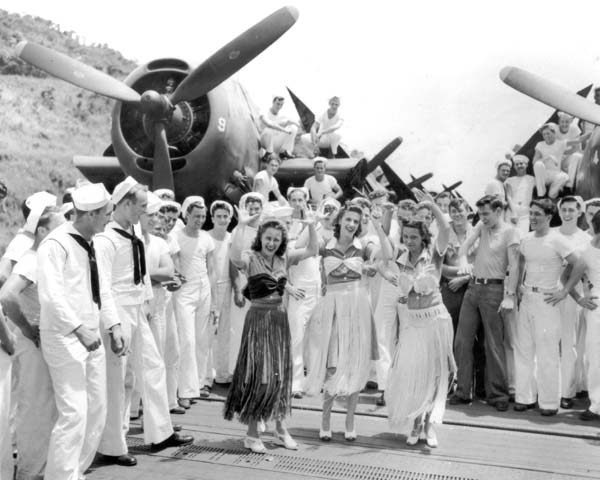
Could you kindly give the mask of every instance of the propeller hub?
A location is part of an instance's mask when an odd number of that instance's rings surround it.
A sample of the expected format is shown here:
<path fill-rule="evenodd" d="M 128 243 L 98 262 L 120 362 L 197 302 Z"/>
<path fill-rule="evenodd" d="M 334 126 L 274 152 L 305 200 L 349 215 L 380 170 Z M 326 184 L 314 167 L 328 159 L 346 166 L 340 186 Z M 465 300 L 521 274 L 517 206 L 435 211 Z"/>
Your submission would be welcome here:
<path fill-rule="evenodd" d="M 164 117 L 168 115 L 173 106 L 167 97 L 153 90 L 147 90 L 141 95 L 140 102 L 140 109 L 146 114 L 156 118 Z"/>
<path fill-rule="evenodd" d="M 143 125 L 145 133 L 150 138 L 154 138 L 154 123 L 161 120 L 165 125 L 166 133 L 168 144 L 172 145 L 181 141 L 191 132 L 193 124 L 194 118 L 192 107 L 186 102 L 179 102 L 173 109 L 168 116 L 156 117 L 151 114 L 145 114 L 143 118 Z"/>

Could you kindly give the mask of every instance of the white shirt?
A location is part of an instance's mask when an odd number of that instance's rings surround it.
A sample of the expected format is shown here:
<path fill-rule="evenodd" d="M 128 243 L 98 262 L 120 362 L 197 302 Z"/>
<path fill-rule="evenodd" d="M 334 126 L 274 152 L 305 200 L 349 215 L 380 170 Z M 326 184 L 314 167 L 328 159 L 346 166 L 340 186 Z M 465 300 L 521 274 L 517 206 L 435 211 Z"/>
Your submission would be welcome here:
<path fill-rule="evenodd" d="M 177 231 L 177 238 L 180 248 L 180 263 L 181 273 L 186 279 L 188 283 L 196 281 L 200 281 L 207 278 L 208 273 L 206 260 L 209 253 L 215 249 L 214 241 L 210 234 L 204 230 L 200 230 L 197 237 L 191 237 L 186 234 L 184 230 Z"/>
<path fill-rule="evenodd" d="M 319 286 L 321 282 L 320 267 L 320 256 L 313 256 L 302 260 L 293 265 L 289 265 L 288 272 L 288 277 L 291 284 L 296 286 L 301 285 L 315 285 Z M 302 223 L 295 221 L 291 229 L 296 235 L 298 240 L 292 241 L 288 244 L 288 248 L 292 249 L 296 248 L 296 242 L 303 246 L 307 244 L 307 239 L 309 232 L 307 228 L 302 229 Z"/>
<path fill-rule="evenodd" d="M 20 228 L 19 230 L 13 239 L 9 243 L 2 258 L 6 258 L 14 262 L 19 261 L 23 254 L 29 250 L 33 246 L 34 242 L 34 236 L 30 233 Z"/>
<path fill-rule="evenodd" d="M 491 195 L 498 196 L 501 200 L 506 201 L 506 196 L 505 192 L 504 185 L 499 179 L 494 178 L 491 182 L 487 184 L 486 189 L 485 187 L 484 195 Z"/>
<path fill-rule="evenodd" d="M 573 248 L 565 238 L 555 230 L 551 229 L 547 234 L 541 237 L 535 236 L 535 232 L 529 232 L 521 239 L 520 250 L 525 259 L 525 266 L 526 274 L 524 282 L 525 285 L 549 289 L 558 288 L 563 265 L 563 260 L 573 252 Z"/>
<path fill-rule="evenodd" d="M 125 230 L 131 233 L 131 229 L 127 230 L 114 221 L 110 221 L 107 225 L 104 232 L 97 234 L 94 239 L 94 243 L 99 272 L 102 308 L 101 315 L 104 328 L 108 329 L 120 322 L 116 306 L 141 305 L 148 299 L 151 293 L 145 285 L 150 283 L 148 269 L 146 269 L 146 277 L 138 284 L 134 284 L 134 271 L 133 250 L 131 241 L 116 232 L 114 228 Z M 140 237 L 136 231 L 136 236 Z"/>
<path fill-rule="evenodd" d="M 516 211 L 512 213 L 519 216 L 528 215 L 529 209 L 533 194 L 533 189 L 535 185 L 535 178 L 530 175 L 525 175 L 520 177 L 516 176 L 509 177 L 504 184 L 510 186 L 511 198 L 513 203 L 516 204 Z"/>
<path fill-rule="evenodd" d="M 229 250 L 231 243 L 231 233 L 227 232 L 223 240 L 218 240 L 211 236 L 213 240 L 215 248 L 213 253 L 214 257 L 214 263 L 216 271 L 215 276 L 217 283 L 226 283 L 230 281 L 229 270 Z"/>
<path fill-rule="evenodd" d="M 571 141 L 577 139 L 581 135 L 581 131 L 578 126 L 576 121 L 573 121 L 570 125 L 567 133 L 562 133 L 559 128 L 556 134 L 557 140 L 562 140 Z"/>
<path fill-rule="evenodd" d="M 319 126 L 317 132 L 318 133 L 322 132 L 331 128 L 332 127 L 341 126 L 343 120 L 338 113 L 332 117 L 330 119 L 326 110 L 317 120 Z"/>
<path fill-rule="evenodd" d="M 170 232 L 167 236 L 166 240 L 169 248 L 169 252 L 171 256 L 176 255 L 179 253 L 180 249 L 177 239 L 174 233 Z"/>
<path fill-rule="evenodd" d="M 589 244 L 583 251 L 581 254 L 581 257 L 584 261 L 587 267 L 586 275 L 589 281 L 593 286 L 592 291 L 598 292 L 600 288 L 600 249 L 593 246 L 594 245 Z"/>
<path fill-rule="evenodd" d="M 544 163 L 547 169 L 554 170 L 559 170 L 564 152 L 567 148 L 566 141 L 557 139 L 553 144 L 549 145 L 544 141 L 538 142 L 536 145 L 535 150 L 541 154 L 541 159 L 543 160 L 550 156 L 554 157 L 554 162 L 551 162 L 545 159 Z"/>
<path fill-rule="evenodd" d="M 266 170 L 261 170 L 255 175 L 254 180 L 254 190 L 264 196 L 265 200 L 269 198 L 269 193 L 279 191 L 278 181 L 273 176 L 269 176 Z M 261 180 L 261 186 L 258 190 L 256 186 L 258 180 Z"/>
<path fill-rule="evenodd" d="M 30 282 L 24 290 L 20 294 L 18 299 L 21 310 L 27 320 L 33 325 L 39 325 L 40 309 L 39 299 L 37 287 L 37 252 L 33 250 L 28 250 L 17 263 L 14 268 L 12 273 L 19 275 Z"/>
<path fill-rule="evenodd" d="M 281 126 L 286 123 L 288 119 L 282 115 L 279 115 L 279 112 L 275 115 L 269 107 L 267 112 L 261 114 L 259 118 L 262 117 L 266 117 L 268 121 L 274 124 Z M 264 124 L 266 123 L 261 122 L 261 134 L 265 129 L 272 128 Z"/>
<path fill-rule="evenodd" d="M 334 188 L 340 189 L 338 182 L 333 176 L 324 173 L 324 177 L 322 181 L 318 181 L 314 175 L 306 179 L 306 180 L 303 186 L 309 190 L 310 198 L 315 201 L 318 202 L 327 197 L 332 197 L 335 193 Z"/>
<path fill-rule="evenodd" d="M 37 274 L 39 298 L 41 311 L 40 318 L 40 329 L 67 335 L 84 323 L 87 328 L 95 329 L 99 328 L 99 312 L 97 306 L 92 299 L 90 266 L 87 252 L 69 234 L 79 234 L 73 227 L 71 222 L 66 222 L 55 229 L 45 238 L 38 249 L 37 254 L 38 267 Z"/>

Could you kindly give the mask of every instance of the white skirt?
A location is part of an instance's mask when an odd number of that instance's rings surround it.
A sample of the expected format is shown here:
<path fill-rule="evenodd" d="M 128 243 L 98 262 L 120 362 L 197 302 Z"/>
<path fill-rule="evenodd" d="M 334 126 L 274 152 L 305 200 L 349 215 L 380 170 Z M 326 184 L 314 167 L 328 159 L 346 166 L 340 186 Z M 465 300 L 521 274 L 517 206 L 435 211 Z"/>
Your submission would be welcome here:
<path fill-rule="evenodd" d="M 452 352 L 453 340 L 453 330 L 451 318 L 444 305 L 440 304 L 426 309 L 402 311 L 401 326 L 399 340 L 389 372 L 386 393 L 386 401 L 388 409 L 388 421 L 392 430 L 401 433 L 407 433 L 412 430 L 415 419 L 424 414 L 430 414 L 430 422 L 441 423 L 444 414 L 449 384 L 456 373 L 456 366 Z"/>
<path fill-rule="evenodd" d="M 331 395 L 343 396 L 359 392 L 368 380 L 372 360 L 378 360 L 377 339 L 367 287 L 356 281 L 347 283 L 328 285 L 326 294 L 318 303 L 307 326 L 306 337 L 308 357 L 306 386 L 307 394 L 312 395 L 318 394 L 321 389 Z M 326 378 L 327 370 L 335 368 L 335 372 Z"/>

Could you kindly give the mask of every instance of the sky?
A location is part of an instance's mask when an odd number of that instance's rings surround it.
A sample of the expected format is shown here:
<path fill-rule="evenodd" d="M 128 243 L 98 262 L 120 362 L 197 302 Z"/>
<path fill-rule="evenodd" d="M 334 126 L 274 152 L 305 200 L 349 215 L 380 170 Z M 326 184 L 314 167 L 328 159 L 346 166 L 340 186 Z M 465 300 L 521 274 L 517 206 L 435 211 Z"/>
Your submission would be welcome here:
<path fill-rule="evenodd" d="M 258 106 L 267 110 L 272 96 L 290 87 L 317 115 L 327 109 L 327 99 L 335 94 L 341 97 L 340 113 L 344 119 L 343 140 L 351 149 L 359 149 L 370 157 L 397 135 L 403 137 L 403 144 L 387 161 L 403 179 L 433 171 L 435 177 L 426 184 L 432 189 L 462 179 L 461 193 L 472 201 L 481 196 L 486 182 L 495 175 L 494 164 L 517 143 L 523 143 L 553 110 L 514 91 L 499 80 L 498 72 L 506 65 L 516 65 L 576 91 L 591 83 L 600 82 L 600 41 L 597 36 L 600 5 L 593 1 L 571 0 L 535 2 L 505 0 L 501 2 L 424 0 L 419 2 L 384 1 L 350 2 L 331 0 L 295 0 L 300 15 L 296 24 L 278 41 L 236 74 Z M 126 2 L 121 0 L 85 1 L 0 0 L 0 8 L 13 12 L 41 16 L 79 34 L 88 43 L 105 43 L 139 63 L 171 55 L 198 64 L 240 33 L 285 4 L 273 0 L 169 1 Z M 289 97 L 282 113 L 290 117 L 297 116 Z"/>

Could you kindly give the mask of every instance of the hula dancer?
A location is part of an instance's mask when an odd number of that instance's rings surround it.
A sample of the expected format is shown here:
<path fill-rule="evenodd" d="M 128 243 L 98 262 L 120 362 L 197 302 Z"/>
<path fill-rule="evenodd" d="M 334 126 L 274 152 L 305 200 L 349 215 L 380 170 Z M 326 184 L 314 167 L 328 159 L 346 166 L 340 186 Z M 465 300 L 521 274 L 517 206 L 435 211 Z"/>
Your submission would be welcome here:
<path fill-rule="evenodd" d="M 387 387 L 388 418 L 391 429 L 402 433 L 409 433 L 406 443 L 413 446 L 421 439 L 425 439 L 429 447 L 437 447 L 438 443 L 432 424 L 441 422 L 445 408 L 449 379 L 457 372 L 452 352 L 453 331 L 451 318 L 443 303 L 439 286 L 442 266 L 450 232 L 450 226 L 446 216 L 427 194 L 419 194 L 420 200 L 429 201 L 439 229 L 434 245 L 431 244 L 431 235 L 424 222 L 416 219 L 404 223 L 402 230 L 403 242 L 406 247 L 395 260 L 401 272 L 398 276 L 390 274 L 387 279 L 398 285 L 400 293 L 399 303 L 407 303 L 408 315 L 402 319 L 398 345 L 389 372 Z"/>
<path fill-rule="evenodd" d="M 224 419 L 231 420 L 236 413 L 241 422 L 248 425 L 247 436 L 244 440 L 244 447 L 256 453 L 265 453 L 266 449 L 258 434 L 258 423 L 272 419 L 276 420 L 275 443 L 296 451 L 298 445 L 289 434 L 282 420 L 291 413 L 292 361 L 290 333 L 287 314 L 282 304 L 282 296 L 285 290 L 293 298 L 301 298 L 304 292 L 287 284 L 287 263 L 294 263 L 317 254 L 317 238 L 313 216 L 304 215 L 309 228 L 310 239 L 307 247 L 286 254 L 287 238 L 285 226 L 277 220 L 268 220 L 260 225 L 250 251 L 243 251 L 245 227 L 259 217 L 260 212 L 250 216 L 245 210 L 238 210 L 238 226 L 233 236 L 230 257 L 235 266 L 243 270 L 249 279 L 243 294 L 250 300 L 251 305 L 245 319 L 241 344 L 233 377 L 224 409 Z"/>

